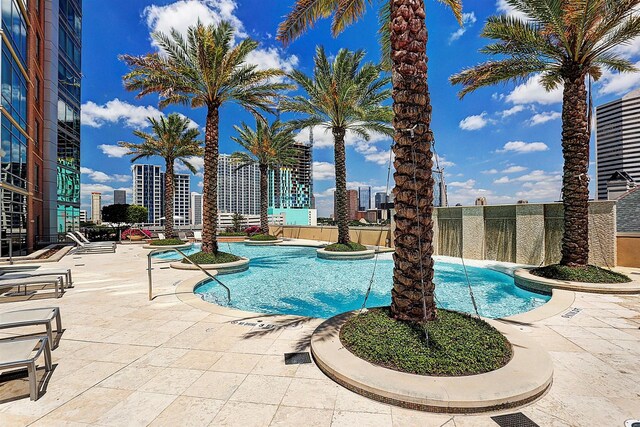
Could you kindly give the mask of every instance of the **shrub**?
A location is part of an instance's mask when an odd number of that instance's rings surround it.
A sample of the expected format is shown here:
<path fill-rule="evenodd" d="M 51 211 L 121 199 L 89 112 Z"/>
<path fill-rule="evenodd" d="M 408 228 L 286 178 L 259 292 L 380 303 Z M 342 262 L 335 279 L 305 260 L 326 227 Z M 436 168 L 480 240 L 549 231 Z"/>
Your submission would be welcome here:
<path fill-rule="evenodd" d="M 366 246 L 360 244 L 355 242 L 349 242 L 348 244 L 344 244 L 336 243 L 329 245 L 324 248 L 326 251 L 339 252 L 352 252 L 363 251 L 367 250 Z"/>
<path fill-rule="evenodd" d="M 151 238 L 151 232 L 148 230 L 137 229 L 133 229 L 129 228 L 130 229 L 124 230 L 121 234 L 121 238 L 123 239 L 127 239 L 131 236 L 141 236 L 145 238 Z"/>
<path fill-rule="evenodd" d="M 173 246 L 182 245 L 186 243 L 179 239 L 155 239 L 157 240 L 152 240 L 149 244 L 153 246 Z"/>
<path fill-rule="evenodd" d="M 570 267 L 556 264 L 532 269 L 530 272 L 534 275 L 545 278 L 557 280 L 561 280 L 588 283 L 625 283 L 632 282 L 630 278 L 623 274 L 595 266 L 591 265 L 584 267 Z"/>
<path fill-rule="evenodd" d="M 187 256 L 190 260 L 198 264 L 221 264 L 234 262 L 239 260 L 242 258 L 235 255 L 228 253 L 220 251 L 216 253 L 210 253 L 198 252 L 194 254 Z M 189 263 L 188 261 L 183 259 L 181 263 Z"/>
<path fill-rule="evenodd" d="M 278 237 L 266 234 L 255 234 L 250 237 L 249 236 L 249 240 L 256 241 L 273 241 L 278 240 Z"/>
<path fill-rule="evenodd" d="M 250 236 L 254 235 L 255 234 L 261 233 L 262 229 L 258 226 L 250 226 L 245 229 L 245 233 Z"/>

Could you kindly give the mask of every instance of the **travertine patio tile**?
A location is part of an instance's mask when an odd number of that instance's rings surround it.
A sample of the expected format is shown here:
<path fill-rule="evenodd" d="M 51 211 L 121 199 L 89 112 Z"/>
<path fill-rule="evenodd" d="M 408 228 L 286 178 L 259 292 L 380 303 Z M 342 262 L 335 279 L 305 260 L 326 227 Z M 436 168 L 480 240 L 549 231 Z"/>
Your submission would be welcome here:
<path fill-rule="evenodd" d="M 624 331 L 609 327 L 607 328 L 593 328 L 587 327 L 585 329 L 601 338 L 608 340 L 613 341 L 617 343 L 618 340 L 625 340 L 640 341 L 640 338 L 637 338 L 629 334 Z"/>
<path fill-rule="evenodd" d="M 45 417 L 50 423 L 50 425 L 58 424 L 59 421 L 76 421 L 90 424 L 95 422 L 103 415 L 125 399 L 133 392 L 129 390 L 121 390 L 97 387 L 93 387 L 58 408 L 50 413 Z"/>
<path fill-rule="evenodd" d="M 189 396 L 200 397 L 225 400 L 229 399 L 244 380 L 246 375 L 242 374 L 222 372 L 206 371 L 203 375 L 194 382 L 183 394 Z"/>
<path fill-rule="evenodd" d="M 163 347 L 157 348 L 135 362 L 135 366 L 159 366 L 166 367 L 170 366 L 187 353 L 187 349 Z"/>
<path fill-rule="evenodd" d="M 235 402 L 229 401 L 223 407 L 214 419 L 210 426 L 249 427 L 258 427 L 269 426 L 279 406 L 274 405 L 240 402 Z"/>
<path fill-rule="evenodd" d="M 247 338 L 243 336 L 229 349 L 230 352 L 237 353 L 260 354 L 265 354 L 270 348 L 274 344 L 275 339 L 267 338 Z"/>
<path fill-rule="evenodd" d="M 177 397 L 172 395 L 136 391 L 131 394 L 123 401 L 107 412 L 97 420 L 97 424 L 109 426 L 122 426 L 124 422 L 128 426 L 146 426 L 163 412 L 165 408 L 171 404 Z"/>
<path fill-rule="evenodd" d="M 39 418 L 35 416 L 16 415 L 9 413 L 4 413 L 0 412 L 0 425 L 5 426 L 25 426 L 35 421 Z"/>
<path fill-rule="evenodd" d="M 496 427 L 496 423 L 487 415 L 478 415 L 474 416 L 455 416 L 453 422 L 445 424 L 446 427 Z"/>
<path fill-rule="evenodd" d="M 391 414 L 391 406 L 367 398 L 353 392 L 341 386 L 338 391 L 335 408 L 337 410 L 359 412 L 366 412 L 387 414 Z"/>
<path fill-rule="evenodd" d="M 287 406 L 295 406 L 311 408 L 328 409 L 334 409 L 339 388 L 337 384 L 327 379 L 322 380 L 294 378 L 291 383 L 281 403 Z"/>
<path fill-rule="evenodd" d="M 548 413 L 539 408 L 533 406 L 531 407 L 526 407 L 521 410 L 522 414 L 523 413 L 534 422 L 540 426 L 551 427 L 573 427 L 570 423 L 558 417 L 554 414 Z"/>
<path fill-rule="evenodd" d="M 295 378 L 319 379 L 326 379 L 326 376 L 313 362 L 309 364 L 303 364 L 299 365 L 298 369 L 295 374 Z"/>
<path fill-rule="evenodd" d="M 162 367 L 154 366 L 137 366 L 131 365 L 124 368 L 103 381 L 98 385 L 101 387 L 130 390 L 137 390 L 144 384 L 160 373 L 163 369 Z"/>
<path fill-rule="evenodd" d="M 333 410 L 315 409 L 310 408 L 290 407 L 280 405 L 270 425 L 272 426 L 285 427 L 295 426 L 320 427 L 329 427 L 331 424 L 333 416 Z"/>
<path fill-rule="evenodd" d="M 582 348 L 586 351 L 590 353 L 617 353 L 623 352 L 627 351 L 623 348 L 606 340 L 599 338 L 571 338 L 569 339 Z"/>
<path fill-rule="evenodd" d="M 351 427 L 357 425 L 361 425 L 371 427 L 392 427 L 392 419 L 391 414 L 384 414 L 361 412 L 352 412 L 335 410 L 331 425 L 333 427 Z"/>
<path fill-rule="evenodd" d="M 586 328 L 577 326 L 551 326 L 550 328 L 559 334 L 565 337 L 570 338 L 589 338 L 593 339 L 600 338 L 595 334 L 587 330 Z"/>
<path fill-rule="evenodd" d="M 208 370 L 216 362 L 217 362 L 224 353 L 220 352 L 197 350 L 188 350 L 183 356 L 178 359 L 171 365 L 172 367 L 193 369 Z"/>
<path fill-rule="evenodd" d="M 51 382 L 55 381 L 58 386 L 63 386 L 67 387 L 71 384 L 75 384 L 83 386 L 92 386 L 101 382 L 115 373 L 122 369 L 127 365 L 122 363 L 94 361 L 71 373 L 58 380 L 52 378 Z"/>
<path fill-rule="evenodd" d="M 179 396 L 149 425 L 153 427 L 161 427 L 159 426 L 174 427 L 178 426 L 185 427 L 194 427 L 205 426 L 211 423 L 224 404 L 224 400 L 217 400 L 195 397 L 183 396 Z"/>
<path fill-rule="evenodd" d="M 301 341 L 295 340 L 284 340 L 278 339 L 267 349 L 266 354 L 275 355 L 282 355 L 289 352 L 298 352 L 309 351 L 309 344 L 308 340 Z"/>
<path fill-rule="evenodd" d="M 148 392 L 169 394 L 176 395 L 180 395 L 204 373 L 204 371 L 200 370 L 176 368 L 164 368 L 162 371 L 141 386 L 139 390 Z"/>
<path fill-rule="evenodd" d="M 246 374 L 252 371 L 263 356 L 255 354 L 245 354 L 225 353 L 211 366 L 210 370 L 214 371 L 227 372 L 242 373 Z"/>
<path fill-rule="evenodd" d="M 416 411 L 395 406 L 391 408 L 393 427 L 413 427 L 417 426 L 424 427 L 434 427 L 453 426 L 453 415 L 435 414 L 426 412 Z"/>
<path fill-rule="evenodd" d="M 292 380 L 291 378 L 259 375 L 248 375 L 230 398 L 231 401 L 240 401 L 244 402 L 272 404 L 279 405 Z"/>
<path fill-rule="evenodd" d="M 294 377 L 300 365 L 295 364 L 287 365 L 284 362 L 284 356 L 268 355 L 263 355 L 260 359 L 256 366 L 251 372 L 252 374 L 277 376 Z"/>

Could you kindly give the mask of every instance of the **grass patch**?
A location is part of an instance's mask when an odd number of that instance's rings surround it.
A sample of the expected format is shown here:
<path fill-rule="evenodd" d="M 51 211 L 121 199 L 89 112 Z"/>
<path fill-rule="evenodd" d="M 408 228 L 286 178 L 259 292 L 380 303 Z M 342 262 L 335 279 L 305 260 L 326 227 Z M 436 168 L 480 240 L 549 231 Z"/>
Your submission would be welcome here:
<path fill-rule="evenodd" d="M 577 282 L 588 283 L 625 283 L 632 282 L 630 278 L 623 274 L 619 273 L 595 266 L 591 265 L 584 267 L 570 267 L 556 264 L 537 268 L 530 270 L 531 274 L 541 277 L 551 279 Z"/>
<path fill-rule="evenodd" d="M 210 253 L 198 252 L 194 254 L 187 256 L 190 260 L 198 264 L 221 264 L 234 262 L 239 261 L 241 257 L 225 252 L 220 251 L 216 253 Z M 189 263 L 188 261 L 183 259 L 181 263 Z"/>
<path fill-rule="evenodd" d="M 352 252 L 363 251 L 367 250 L 366 246 L 360 244 L 355 242 L 349 242 L 348 244 L 344 244 L 336 243 L 326 246 L 323 250 L 334 252 Z"/>
<path fill-rule="evenodd" d="M 421 375 L 442 376 L 459 376 L 480 374 L 498 369 L 508 363 L 512 356 L 511 345 L 505 337 L 488 323 L 465 314 L 439 309 L 437 321 L 427 323 L 429 346 L 426 345 L 424 331 L 421 326 L 396 320 L 392 317 L 389 307 L 370 310 L 364 314 L 353 316 L 342 326 L 340 333 L 340 338 L 344 346 L 357 356 L 372 363 L 398 371 Z"/>
<path fill-rule="evenodd" d="M 247 236 L 247 233 L 243 232 L 222 232 L 217 234 L 219 235 L 217 236 L 226 237 L 238 237 Z"/>
<path fill-rule="evenodd" d="M 249 237 L 249 240 L 254 241 L 274 241 L 279 239 L 275 236 L 270 235 L 266 234 L 256 234 L 254 235 Z"/>
<path fill-rule="evenodd" d="M 179 239 L 155 239 L 157 240 L 152 240 L 149 244 L 149 245 L 156 246 L 170 246 L 183 245 L 186 243 L 185 242 Z"/>

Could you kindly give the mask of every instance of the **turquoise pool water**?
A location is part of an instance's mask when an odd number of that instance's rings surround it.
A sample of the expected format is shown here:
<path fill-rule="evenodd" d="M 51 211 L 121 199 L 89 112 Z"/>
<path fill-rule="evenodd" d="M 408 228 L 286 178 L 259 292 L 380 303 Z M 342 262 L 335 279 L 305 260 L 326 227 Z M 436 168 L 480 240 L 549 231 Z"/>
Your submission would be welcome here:
<path fill-rule="evenodd" d="M 374 260 L 362 261 L 331 261 L 318 259 L 314 248 L 271 246 L 267 247 L 247 246 L 241 243 L 221 244 L 221 249 L 251 259 L 249 270 L 241 273 L 219 276 L 220 280 L 231 289 L 232 300 L 230 306 L 238 309 L 257 312 L 288 314 L 326 318 L 361 307 L 374 267 Z M 512 277 L 490 269 L 466 267 L 480 314 L 485 317 L 495 318 L 508 316 L 532 310 L 548 301 L 550 297 L 522 290 L 515 286 Z M 436 296 L 440 307 L 471 313 L 473 309 L 463 267 L 457 264 L 437 262 L 435 268 Z M 367 307 L 390 305 L 390 292 L 392 285 L 393 263 L 390 259 L 379 259 Z M 214 282 L 205 282 L 194 290 L 206 301 L 227 306 L 226 295 L 223 289 Z M 159 258 L 174 259 L 175 254 L 160 254 Z M 186 253 L 196 252 L 200 248 L 194 247 Z"/>

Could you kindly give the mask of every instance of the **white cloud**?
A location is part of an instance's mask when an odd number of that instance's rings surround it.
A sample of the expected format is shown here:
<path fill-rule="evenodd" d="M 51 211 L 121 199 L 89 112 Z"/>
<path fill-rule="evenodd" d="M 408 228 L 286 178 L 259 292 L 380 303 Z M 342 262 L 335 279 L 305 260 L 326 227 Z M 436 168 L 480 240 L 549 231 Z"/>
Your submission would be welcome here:
<path fill-rule="evenodd" d="M 456 164 L 453 162 L 446 159 L 445 156 L 439 156 L 438 159 L 438 163 L 440 167 L 445 168 L 450 167 L 454 167 Z M 435 163 L 435 155 L 434 157 L 434 165 Z"/>
<path fill-rule="evenodd" d="M 505 0 L 497 0 L 496 5 L 498 12 L 502 14 L 506 14 L 508 16 L 516 18 L 523 20 L 529 20 L 526 14 L 516 9 L 512 6 Z"/>
<path fill-rule="evenodd" d="M 601 95 L 610 95 L 608 94 L 622 95 L 639 86 L 640 84 L 640 73 L 615 73 L 605 69 L 599 83 L 600 86 L 597 92 Z M 634 64 L 636 67 L 640 67 L 640 61 Z"/>
<path fill-rule="evenodd" d="M 185 159 L 192 165 L 196 168 L 197 171 L 195 175 L 202 178 L 204 171 L 204 158 L 196 156 L 190 156 Z M 191 174 L 190 170 L 180 162 L 176 162 L 174 167 L 176 172 L 182 173 L 186 173 Z"/>
<path fill-rule="evenodd" d="M 153 106 L 137 106 L 116 98 L 102 105 L 89 101 L 82 105 L 81 113 L 82 117 L 82 124 L 90 127 L 99 128 L 106 124 L 113 124 L 122 123 L 126 126 L 132 128 L 144 128 L 149 126 L 148 117 L 160 117 L 164 114 Z"/>
<path fill-rule="evenodd" d="M 531 76 L 526 82 L 515 87 L 505 98 L 510 103 L 519 105 L 536 103 L 546 105 L 558 103 L 562 103 L 562 87 L 559 87 L 550 92 L 545 89 L 540 82 L 540 75 Z"/>
<path fill-rule="evenodd" d="M 91 202 L 91 193 L 96 192 L 102 193 L 101 194 L 102 207 L 103 206 L 113 203 L 113 190 L 126 190 L 128 195 L 132 194 L 132 189 L 129 187 L 122 187 L 116 188 L 105 184 L 95 183 L 88 184 L 86 183 L 81 183 L 81 203 L 83 209 L 90 210 Z"/>
<path fill-rule="evenodd" d="M 392 141 L 391 138 L 385 135 L 372 133 L 368 142 L 361 137 L 351 131 L 347 131 L 345 138 L 345 145 L 354 147 L 357 152 L 362 155 L 366 161 L 372 162 L 381 165 L 385 165 L 389 163 L 390 150 L 379 149 L 376 145 L 377 143 L 381 143 L 386 147 L 390 147 Z M 313 129 L 314 148 L 321 149 L 334 147 L 334 142 L 332 131 L 323 126 L 315 126 Z M 309 130 L 305 128 L 294 137 L 297 142 L 305 143 L 309 143 Z"/>
<path fill-rule="evenodd" d="M 560 112 L 553 111 L 549 111 L 545 112 L 538 113 L 531 117 L 527 122 L 530 126 L 534 126 L 542 124 L 559 119 L 563 116 Z"/>
<path fill-rule="evenodd" d="M 314 180 L 330 180 L 335 178 L 335 165 L 331 163 L 325 162 L 313 162 L 313 176 Z"/>
<path fill-rule="evenodd" d="M 122 158 L 130 151 L 126 148 L 121 147 L 117 145 L 109 145 L 103 144 L 96 147 L 99 149 L 106 155 L 109 157 L 118 158 Z"/>
<path fill-rule="evenodd" d="M 95 182 L 102 183 L 111 181 L 120 182 L 126 182 L 131 180 L 131 176 L 119 174 L 109 175 L 101 171 L 94 170 L 86 167 L 81 167 L 80 170 L 81 174 L 87 175 L 89 179 Z"/>
<path fill-rule="evenodd" d="M 500 178 L 493 181 L 494 184 L 503 184 L 510 183 L 511 181 L 508 176 L 504 176 Z"/>
<path fill-rule="evenodd" d="M 510 166 L 503 170 L 502 173 L 507 174 L 518 173 L 526 171 L 528 168 L 521 166 L 517 166 L 513 165 L 515 166 Z"/>
<path fill-rule="evenodd" d="M 522 105 L 516 105 L 511 108 L 498 113 L 502 118 L 506 118 L 521 112 L 525 110 L 525 107 Z"/>
<path fill-rule="evenodd" d="M 173 28 L 182 34 L 186 34 L 189 27 L 194 25 L 199 20 L 206 25 L 219 23 L 224 20 L 230 22 L 235 29 L 235 38 L 248 38 L 244 24 L 236 15 L 238 5 L 236 0 L 181 0 L 164 6 L 152 5 L 145 8 L 143 12 L 143 16 L 150 31 L 169 34 Z M 280 68 L 287 72 L 292 70 L 298 65 L 298 58 L 294 55 L 286 56 L 281 48 L 277 47 L 260 48 L 251 52 L 247 57 L 247 62 L 256 65 L 259 69 Z M 158 47 L 156 42 L 152 41 L 153 46 Z"/>
<path fill-rule="evenodd" d="M 506 143 L 501 150 L 497 150 L 497 152 L 504 153 L 504 152 L 525 153 L 537 152 L 546 151 L 549 149 L 547 145 L 541 142 L 535 142 L 529 143 L 521 141 L 512 141 Z"/>
<path fill-rule="evenodd" d="M 470 188 L 475 186 L 476 182 L 475 180 L 471 179 L 468 180 L 463 182 L 451 182 L 447 184 L 447 187 L 454 187 Z"/>
<path fill-rule="evenodd" d="M 481 171 L 482 174 L 491 175 L 497 174 L 500 172 L 496 169 L 489 169 L 491 170 L 487 170 Z"/>
<path fill-rule="evenodd" d="M 478 21 L 473 11 L 468 13 L 463 13 L 462 18 L 462 26 L 456 31 L 450 35 L 449 40 L 450 44 L 455 41 L 461 38 L 466 32 L 468 28 Z"/>
<path fill-rule="evenodd" d="M 479 130 L 485 127 L 490 123 L 492 123 L 491 119 L 487 118 L 487 113 L 483 112 L 482 114 L 469 116 L 462 120 L 459 124 L 460 129 L 470 131 Z"/>

